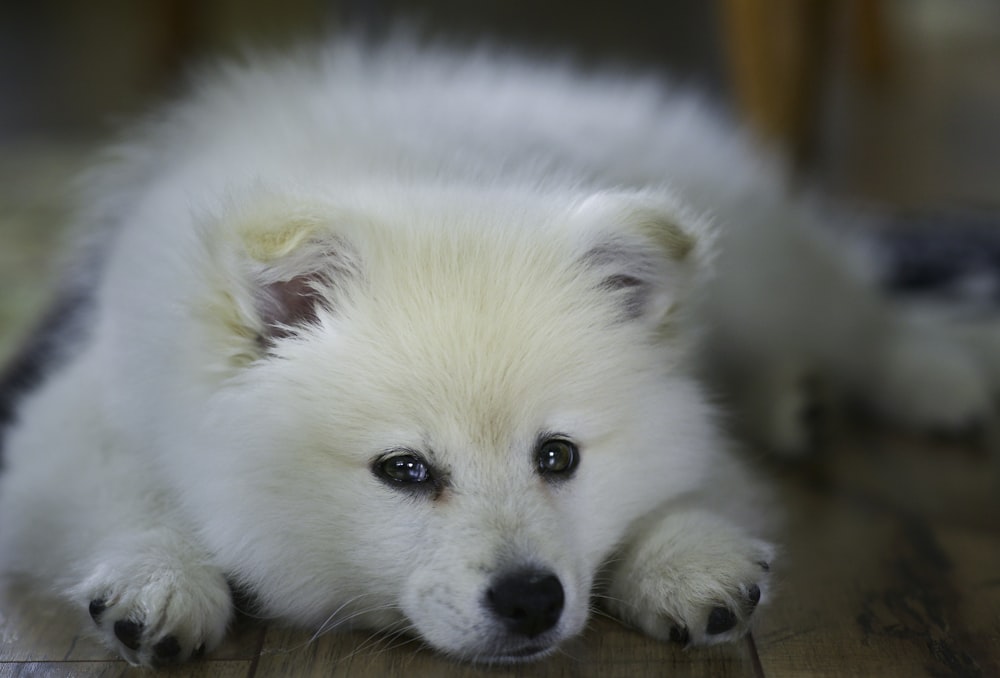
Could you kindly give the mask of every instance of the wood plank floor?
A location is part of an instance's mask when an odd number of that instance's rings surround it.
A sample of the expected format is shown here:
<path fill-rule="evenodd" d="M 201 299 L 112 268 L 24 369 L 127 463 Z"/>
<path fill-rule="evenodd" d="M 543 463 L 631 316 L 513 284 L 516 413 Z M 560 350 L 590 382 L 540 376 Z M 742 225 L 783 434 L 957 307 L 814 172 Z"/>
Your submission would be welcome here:
<path fill-rule="evenodd" d="M 857 427 L 830 437 L 826 450 L 805 464 L 767 465 L 789 514 L 782 554 L 775 572 L 778 583 L 773 602 L 761 610 L 752 637 L 733 645 L 698 650 L 660 644 L 608 620 L 595 619 L 586 633 L 548 661 L 515 667 L 485 668 L 455 664 L 419 647 L 416 641 L 357 632 L 316 637 L 248 619 L 240 619 L 226 645 L 199 663 L 167 670 L 164 675 L 265 677 L 270 676 L 453 676 L 457 677 L 556 676 L 815 676 L 944 677 L 1000 676 L 1000 464 L 995 431 L 975 444 L 924 440 L 870 428 Z M 0 676 L 143 676 L 78 632 L 86 622 L 51 602 L 30 596 L 15 586 L 0 595 Z"/>
<path fill-rule="evenodd" d="M 917 438 L 862 425 L 834 426 L 825 438 L 825 451 L 805 463 L 794 465 L 763 464 L 773 479 L 788 514 L 774 600 L 759 611 L 752 637 L 733 645 L 698 650 L 660 644 L 605 619 L 595 619 L 585 634 L 545 663 L 493 669 L 454 664 L 418 647 L 416 641 L 357 633 L 317 637 L 246 619 L 239 621 L 224 646 L 197 664 L 165 671 L 164 675 L 262 678 L 269 676 L 526 676 L 827 677 L 1000 677 L 1000 439 L 995 426 L 976 443 Z M 910 205 L 961 203 L 1000 205 L 1000 165 L 995 154 L 1000 93 L 995 76 L 1000 40 L 992 36 L 989 42 L 935 39 L 898 62 L 895 86 L 863 99 L 851 118 L 863 121 L 835 145 L 843 156 L 829 161 L 843 193 Z M 60 223 L 62 202 L 51 195 L 81 163 L 79 154 L 56 149 L 46 155 L 31 147 L 19 155 L 6 148 L 0 160 L 0 361 L 20 338 L 33 309 L 44 301 L 43 272 L 56 231 L 41 226 Z M 0 676 L 149 676 L 116 659 L 78 631 L 87 624 L 50 601 L 38 599 L 16 586 L 0 591 Z"/>

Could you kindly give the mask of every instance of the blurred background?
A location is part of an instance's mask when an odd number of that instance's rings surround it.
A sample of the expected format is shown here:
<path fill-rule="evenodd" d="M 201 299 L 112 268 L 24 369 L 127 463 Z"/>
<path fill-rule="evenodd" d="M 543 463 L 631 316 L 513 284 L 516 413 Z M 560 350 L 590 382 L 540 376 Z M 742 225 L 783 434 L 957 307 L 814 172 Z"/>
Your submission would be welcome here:
<path fill-rule="evenodd" d="M 734 117 L 787 157 L 797 182 L 876 215 L 872 228 L 883 234 L 915 233 L 923 221 L 934 234 L 964 232 L 973 221 L 979 236 L 947 241 L 931 238 L 912 251 L 939 264 L 976 262 L 992 276 L 992 313 L 1000 307 L 1000 0 L 379 0 L 0 0 L 0 366 L 24 338 L 51 296 L 72 195 L 72 179 L 121 123 L 179 92 L 192 65 L 250 47 L 278 47 L 348 28 L 380 34 L 401 18 L 417 23 L 425 32 L 461 42 L 482 40 L 576 59 L 581 65 L 614 63 L 663 73 L 708 93 Z M 646 666 L 681 675 L 754 675 L 791 676 L 1000 676 L 1000 507 L 1000 430 L 994 421 L 978 446 L 962 440 L 918 438 L 863 425 L 838 434 L 836 420 L 821 428 L 823 449 L 802 464 L 768 468 L 790 517 L 779 594 L 747 647 L 694 652 L 652 644 L 604 625 L 586 641 L 594 675 L 639 675 Z M 316 638 L 265 627 L 249 626 L 227 647 L 234 675 L 304 675 L 309 667 L 346 674 L 356 661 L 368 675 L 394 675 L 417 666 L 406 645 L 395 653 L 366 635 Z M 105 653 L 77 639 L 70 617 L 34 603 L 0 598 L 0 676 L 6 659 L 13 671 L 118 675 L 122 664 L 104 664 Z M 551 665 L 551 675 L 592 675 L 568 654 L 568 663 Z M 204 670 L 206 676 L 230 665 L 224 661 Z"/>
<path fill-rule="evenodd" d="M 583 64 L 612 62 L 661 71 L 708 92 L 742 121 L 785 153 L 803 181 L 843 200 L 898 210 L 1000 207 L 1000 0 L 698 0 L 590 2 L 518 0 L 129 0 L 4 2 L 0 8 L 0 361 L 8 353 L 48 294 L 55 239 L 67 209 L 68 181 L 86 162 L 89 152 L 120 123 L 178 91 L 189 68 L 202 60 L 256 46 L 278 46 L 352 27 L 378 34 L 402 17 L 428 32 L 467 43 L 482 39 L 575 58 Z"/>

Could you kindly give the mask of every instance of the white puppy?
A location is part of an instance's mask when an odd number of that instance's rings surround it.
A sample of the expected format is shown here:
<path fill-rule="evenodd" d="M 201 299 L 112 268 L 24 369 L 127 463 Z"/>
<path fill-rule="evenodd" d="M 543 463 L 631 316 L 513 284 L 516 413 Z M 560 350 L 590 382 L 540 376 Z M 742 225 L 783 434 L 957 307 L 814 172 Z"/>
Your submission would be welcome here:
<path fill-rule="evenodd" d="M 584 627 L 593 591 L 611 612 L 656 637 L 708 644 L 741 636 L 766 589 L 774 548 L 759 538 L 764 516 L 751 483 L 729 456 L 695 371 L 704 358 L 769 395 L 751 418 L 767 442 L 790 451 L 804 446 L 801 380 L 816 371 L 901 417 L 929 423 L 957 423 L 986 412 L 987 388 L 957 350 L 948 366 L 931 359 L 942 347 L 916 339 L 814 231 L 810 206 L 787 198 L 779 170 L 697 102 L 650 80 L 584 76 L 495 56 L 453 56 L 401 46 L 370 51 L 346 42 L 297 56 L 223 67 L 183 101 L 137 128 L 93 175 L 79 220 L 100 242 L 84 250 L 86 299 L 59 319 L 71 328 L 49 353 L 45 376 L 26 384 L 5 438 L 5 468 L 0 484 L 0 557 L 5 571 L 29 573 L 72 602 L 108 646 L 138 665 L 182 660 L 221 641 L 233 611 L 230 585 L 251 594 L 259 613 L 317 629 L 344 625 L 410 631 L 454 658 L 491 662 L 538 659 Z M 928 404 L 908 388 L 915 379 L 951 394 Z"/>

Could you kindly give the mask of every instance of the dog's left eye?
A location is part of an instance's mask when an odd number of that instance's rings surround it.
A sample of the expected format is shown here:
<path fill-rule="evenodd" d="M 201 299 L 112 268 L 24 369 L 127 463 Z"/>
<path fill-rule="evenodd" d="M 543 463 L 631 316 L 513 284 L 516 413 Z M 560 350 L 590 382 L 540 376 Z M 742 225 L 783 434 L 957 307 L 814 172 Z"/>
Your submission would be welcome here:
<path fill-rule="evenodd" d="M 536 451 L 536 459 L 538 471 L 542 476 L 565 477 L 574 471 L 579 463 L 579 450 L 575 444 L 563 438 L 551 438 L 541 442 Z"/>
<path fill-rule="evenodd" d="M 433 480 L 429 465 L 421 457 L 411 453 L 402 453 L 380 459 L 376 461 L 373 467 L 373 472 L 381 479 L 392 484 L 404 484 L 409 485 L 427 483 Z"/>

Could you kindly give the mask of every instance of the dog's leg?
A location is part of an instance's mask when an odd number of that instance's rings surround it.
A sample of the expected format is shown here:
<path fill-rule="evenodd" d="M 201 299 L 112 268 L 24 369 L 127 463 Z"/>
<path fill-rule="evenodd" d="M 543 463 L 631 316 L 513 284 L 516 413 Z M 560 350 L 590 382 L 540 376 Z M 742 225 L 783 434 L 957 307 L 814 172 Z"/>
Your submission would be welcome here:
<path fill-rule="evenodd" d="M 216 646 L 222 639 L 230 619 L 232 606 L 228 586 L 221 572 L 207 564 L 205 554 L 176 530 L 164 527 L 107 538 L 94 545 L 102 552 L 92 554 L 89 576 L 66 592 L 77 606 L 85 606 L 104 643 L 132 664 L 151 665 L 186 660 Z"/>
<path fill-rule="evenodd" d="M 754 609 L 768 596 L 768 583 L 774 548 L 766 542 L 750 537 L 741 529 L 709 511 L 689 508 L 664 513 L 645 521 L 608 565 L 607 587 L 602 596 L 603 603 L 616 617 L 656 638 L 696 644 L 709 644 L 733 640 L 746 633 Z"/>
<path fill-rule="evenodd" d="M 887 334 L 877 367 L 869 373 L 867 382 L 858 386 L 859 394 L 876 410 L 891 420 L 912 428 L 951 433 L 969 431 L 986 422 L 993 414 L 992 372 L 998 361 L 1000 342 L 986 328 L 981 332 L 964 335 L 944 320 L 903 316 Z"/>
<path fill-rule="evenodd" d="M 732 380 L 734 415 L 737 419 L 737 425 L 747 438 L 784 457 L 799 457 L 813 450 L 817 444 L 817 415 L 823 408 L 823 394 L 815 371 L 802 360 L 780 356 L 770 356 L 744 366 L 740 378 Z"/>
<path fill-rule="evenodd" d="M 139 445 L 130 445 L 103 408 L 93 369 L 82 359 L 57 376 L 26 404 L 8 440 L 9 463 L 0 486 L 0 553 L 7 569 L 24 572 L 50 582 L 81 613 L 82 621 L 96 630 L 103 643 L 133 664 L 150 665 L 185 660 L 204 648 L 209 650 L 221 641 L 232 613 L 231 595 L 225 578 L 178 515 L 175 498 L 163 485 L 156 467 Z"/>

